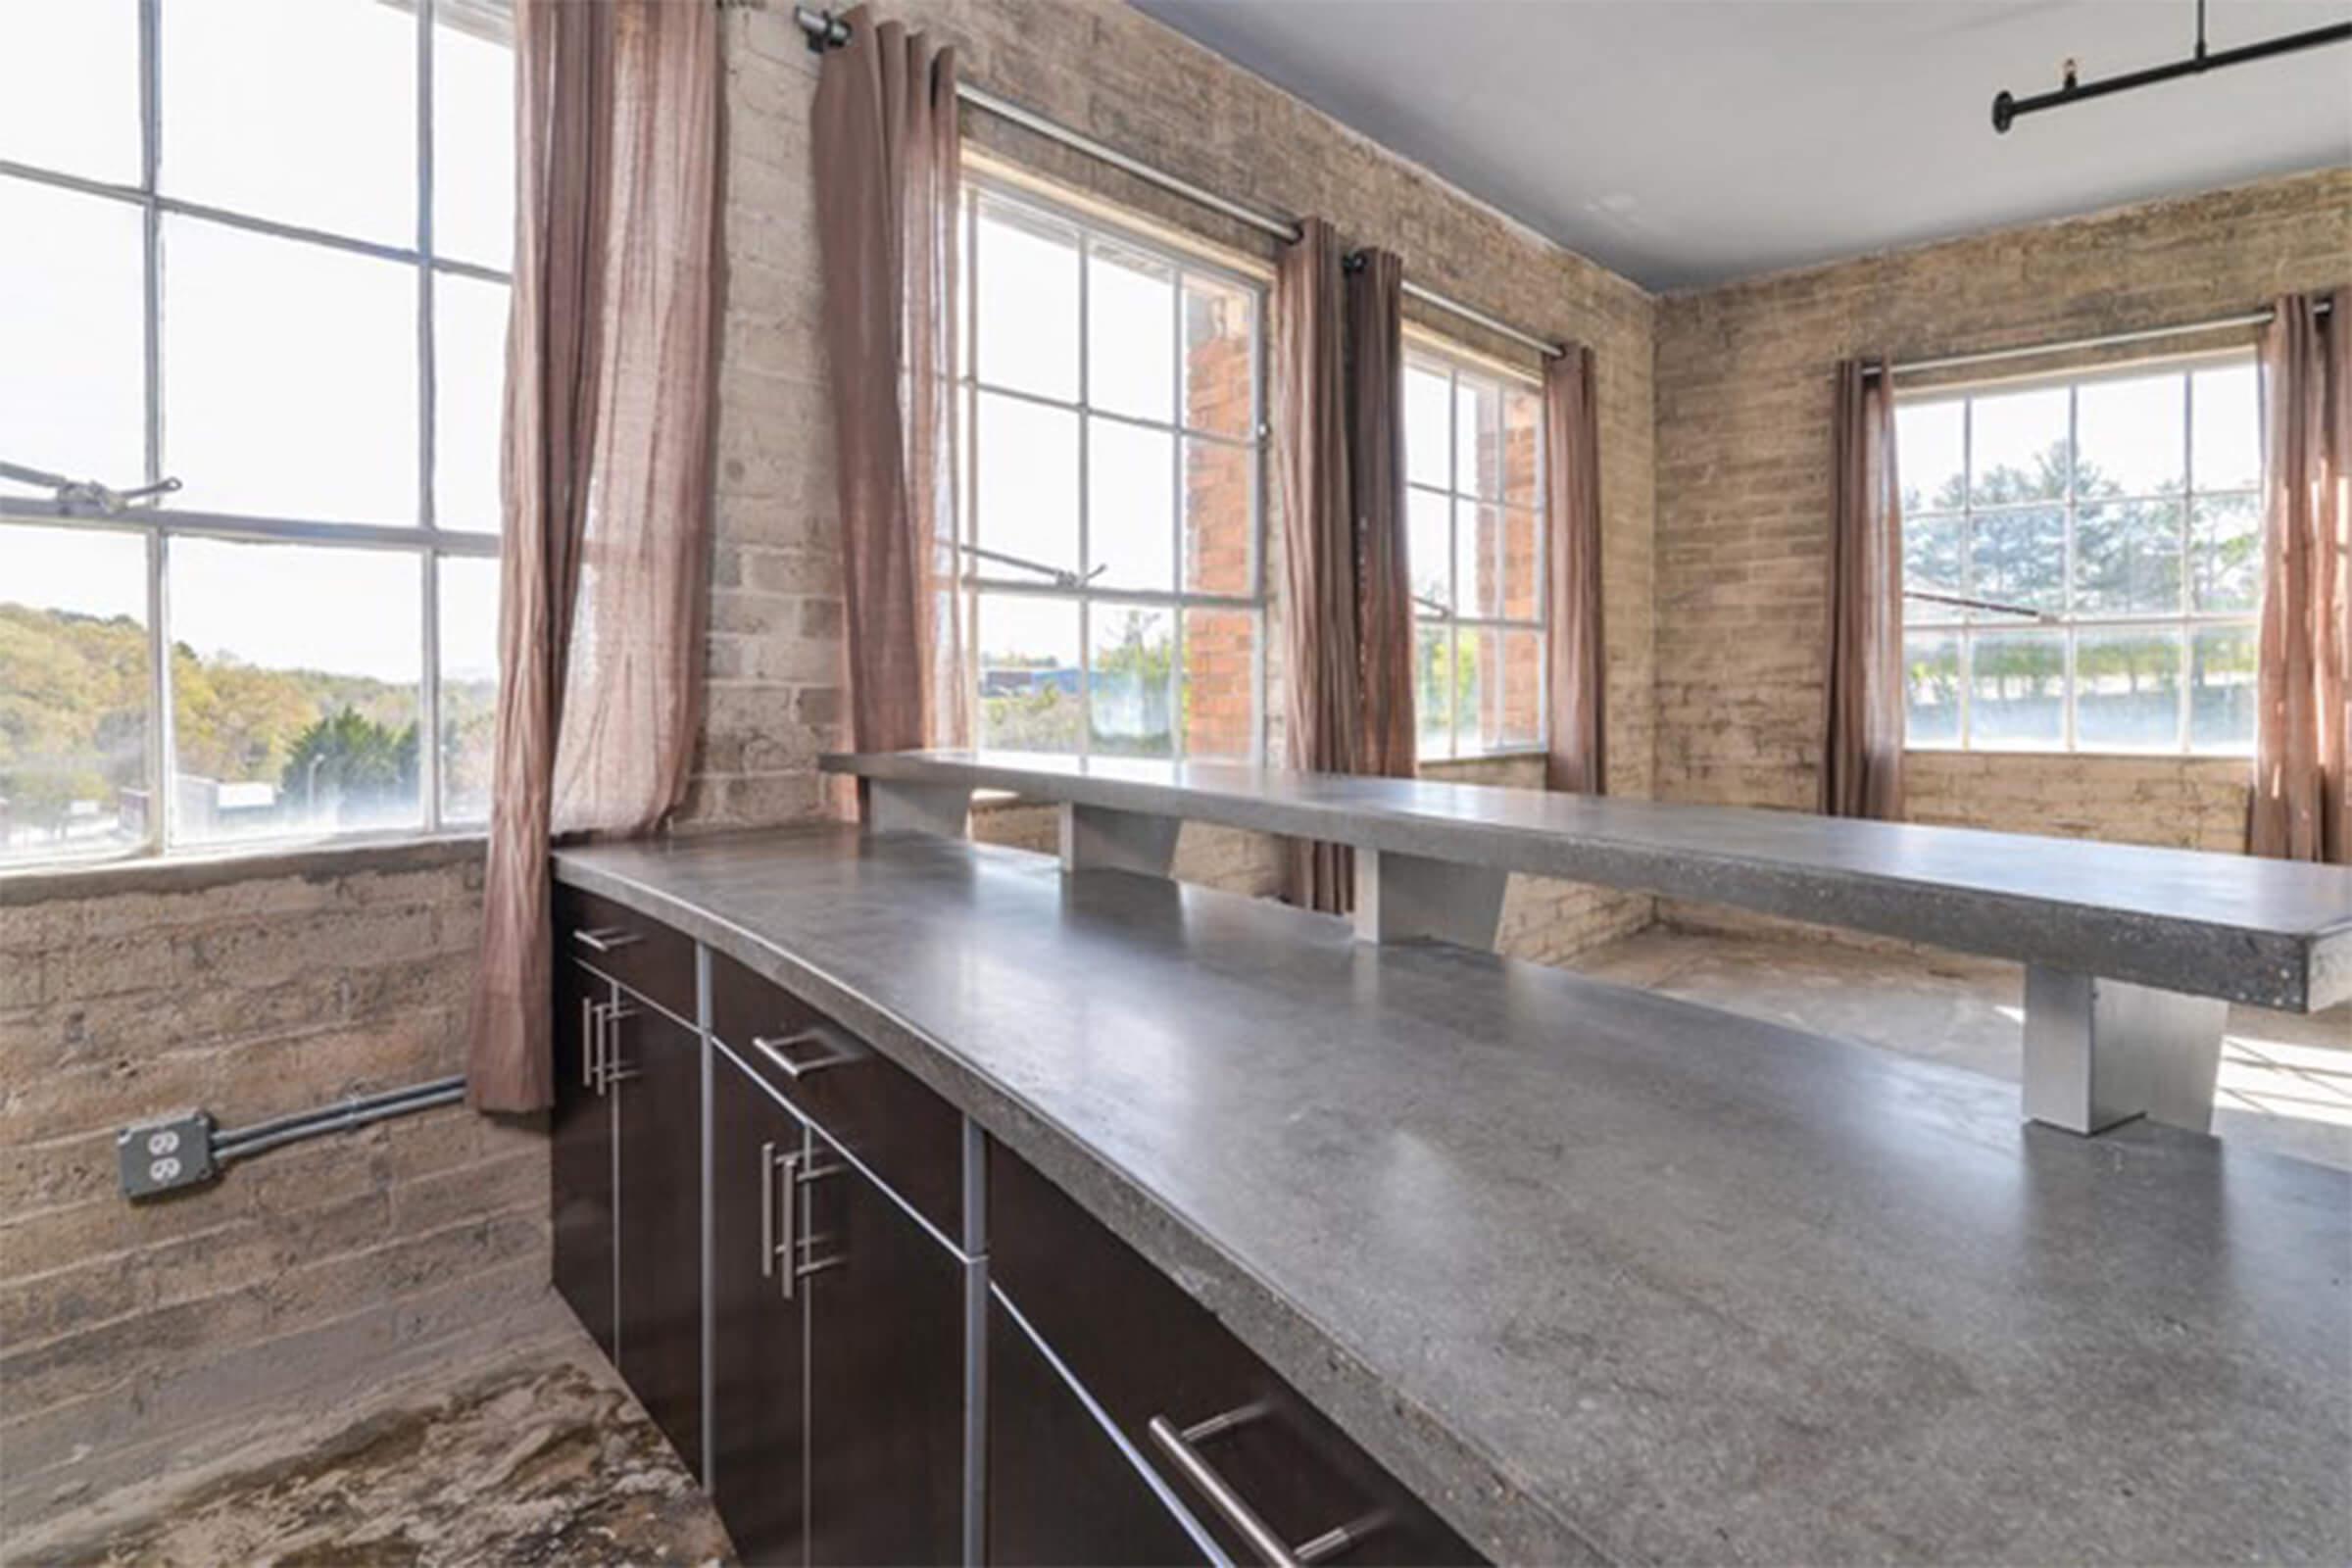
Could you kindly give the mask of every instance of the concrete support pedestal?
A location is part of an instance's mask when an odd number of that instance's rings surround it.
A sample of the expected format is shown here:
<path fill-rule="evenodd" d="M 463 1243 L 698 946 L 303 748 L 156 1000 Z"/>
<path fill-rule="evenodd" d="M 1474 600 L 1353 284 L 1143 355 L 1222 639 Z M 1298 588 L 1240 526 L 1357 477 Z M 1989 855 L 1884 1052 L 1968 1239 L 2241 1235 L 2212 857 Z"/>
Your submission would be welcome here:
<path fill-rule="evenodd" d="M 2087 1136 L 2139 1115 L 2199 1132 L 2210 1132 L 2227 1002 L 2030 965 L 2026 977 L 2024 1044 L 2024 1108 L 2028 1118 Z"/>
<path fill-rule="evenodd" d="M 1354 856 L 1354 927 L 1358 940 L 1379 943 L 1433 939 L 1490 952 L 1494 947 L 1508 872 L 1502 870 L 1359 847 Z"/>
<path fill-rule="evenodd" d="M 1182 821 L 1178 818 L 1065 803 L 1059 808 L 1059 854 L 1063 870 L 1109 869 L 1162 877 L 1169 875 Z"/>
<path fill-rule="evenodd" d="M 870 779 L 862 781 L 861 813 L 864 830 L 870 833 L 916 832 L 958 838 L 966 836 L 971 793 L 967 785 Z"/>

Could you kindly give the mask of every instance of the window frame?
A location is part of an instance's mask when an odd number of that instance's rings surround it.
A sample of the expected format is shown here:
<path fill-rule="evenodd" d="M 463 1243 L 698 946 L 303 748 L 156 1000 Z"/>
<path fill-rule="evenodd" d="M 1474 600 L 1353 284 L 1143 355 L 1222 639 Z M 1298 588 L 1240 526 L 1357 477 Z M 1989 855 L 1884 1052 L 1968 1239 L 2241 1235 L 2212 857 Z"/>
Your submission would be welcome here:
<path fill-rule="evenodd" d="M 1200 249 L 1048 193 L 968 160 L 962 168 L 956 360 L 954 384 L 962 435 L 956 524 L 968 694 L 978 745 L 983 705 L 979 609 L 983 595 L 1076 604 L 1080 707 L 1076 751 L 1037 755 L 1093 757 L 1094 609 L 1101 605 L 1168 611 L 1173 696 L 1181 703 L 1185 674 L 1185 620 L 1190 610 L 1247 612 L 1252 618 L 1250 745 L 1246 759 L 1208 753 L 1205 760 L 1262 764 L 1266 754 L 1269 600 L 1267 562 L 1267 331 L 1271 290 L 1268 278 L 1215 260 Z M 979 244 L 979 214 L 985 203 L 1028 212 L 1077 233 L 1077 391 L 1072 400 L 984 381 L 978 368 L 978 279 L 986 261 Z M 1076 425 L 1077 585 L 1067 586 L 963 551 L 980 543 L 978 505 L 981 469 L 978 413 L 982 394 L 1071 414 Z M 1164 264 L 1172 272 L 1172 419 L 1161 421 L 1094 406 L 1091 400 L 1090 259 L 1099 240 Z M 1092 555 L 1092 493 L 1088 478 L 1094 419 L 1171 436 L 1171 546 L 1177 566 L 1172 590 L 1092 585 L 1083 578 Z M 1249 436 L 1241 437 L 1185 425 L 1185 279 L 1197 275 L 1249 293 L 1253 301 Z M 1250 454 L 1250 576 L 1245 595 L 1189 590 L 1184 572 L 1186 442 L 1202 442 Z M 1169 760 L 1186 760 L 1185 724 L 1171 723 Z"/>
<path fill-rule="evenodd" d="M 2256 462 L 2267 466 L 2266 409 L 2261 398 L 2256 351 L 2248 345 L 2226 349 L 2151 356 L 2023 376 L 1962 381 L 1896 391 L 1895 407 L 1958 401 L 1964 405 L 1961 437 L 1962 505 L 1957 509 L 1927 507 L 1903 514 L 1906 533 L 1916 517 L 1961 520 L 1964 583 L 1954 593 L 1979 598 L 1975 585 L 1975 520 L 1980 514 L 2000 515 L 2058 510 L 2063 515 L 2062 608 L 2037 620 L 1943 606 L 1916 614 L 1907 592 L 1898 598 L 1899 641 L 1916 634 L 1953 637 L 1958 645 L 1956 734 L 1952 741 L 1917 740 L 1909 729 L 1909 660 L 1905 656 L 1904 749 L 1909 752 L 1991 756 L 2083 756 L 2181 761 L 2250 760 L 2255 747 L 2251 733 L 2243 745 L 2198 748 L 2193 739 L 2194 662 L 2198 631 L 2234 628 L 2259 637 L 2261 600 L 2244 610 L 2207 611 L 2196 609 L 2194 557 L 2197 503 L 2208 498 L 2251 498 L 2259 508 L 2266 488 L 2260 466 L 2251 487 L 2198 488 L 2195 469 L 2196 372 L 2247 365 L 2257 369 Z M 2174 612 L 2098 612 L 2075 608 L 2078 514 L 2086 503 L 2077 489 L 2082 388 L 2107 381 L 2137 379 L 2167 372 L 2182 375 L 2181 488 L 2177 494 L 2137 492 L 2088 498 L 2088 505 L 2176 505 L 2179 512 L 2179 602 Z M 2180 636 L 2175 732 L 2171 745 L 2132 747 L 2113 743 L 2080 744 L 2078 645 L 2083 632 L 2174 632 Z M 2054 389 L 2067 393 L 2068 478 L 2063 500 L 1977 505 L 1974 469 L 1975 405 L 1977 398 Z M 2062 641 L 2061 734 L 2057 744 L 1975 741 L 1972 723 L 1976 642 L 1986 631 L 2041 631 Z"/>
<path fill-rule="evenodd" d="M 1408 332 L 1399 363 L 1398 411 L 1400 434 L 1410 452 L 1403 377 L 1415 369 L 1442 371 L 1446 378 L 1446 486 L 1443 489 L 1413 481 L 1406 464 L 1399 475 L 1408 514 L 1398 524 L 1407 528 L 1412 493 L 1441 498 L 1446 505 L 1448 602 L 1441 614 L 1415 594 L 1413 598 L 1415 738 L 1417 763 L 1480 760 L 1546 753 L 1549 742 L 1548 665 L 1549 571 L 1548 410 L 1540 377 L 1499 365 L 1424 333 Z M 1453 665 L 1465 632 L 1531 633 L 1538 638 L 1536 726 L 1532 740 L 1465 751 L 1458 703 L 1462 685 Z M 1501 492 L 1491 499 L 1461 485 L 1459 428 L 1460 389 L 1465 373 L 1474 381 L 1494 385 L 1500 397 L 1512 382 L 1534 399 L 1537 412 L 1534 506 L 1514 507 Z M 1460 509 L 1490 505 L 1505 517 L 1512 512 L 1533 514 L 1535 612 L 1533 619 L 1463 614 L 1460 580 Z M 1422 755 L 1418 673 L 1423 627 L 1442 626 L 1447 650 L 1447 752 L 1442 757 Z"/>
<path fill-rule="evenodd" d="M 382 243 L 175 197 L 162 190 L 163 139 L 162 0 L 137 0 L 137 100 L 140 124 L 140 179 L 127 185 L 0 157 L 0 181 L 13 180 L 130 206 L 141 214 L 143 486 L 164 478 L 164 240 L 167 218 L 194 219 L 279 243 L 317 247 L 407 266 L 416 290 L 417 493 L 415 524 L 359 523 L 175 509 L 167 495 L 112 514 L 93 505 L 0 491 L 0 540 L 14 523 L 139 535 L 145 540 L 145 625 L 150 662 L 143 780 L 150 800 L 144 841 L 110 854 L 66 854 L 0 861 L 0 874 L 188 856 L 215 858 L 280 853 L 290 845 L 390 844 L 487 829 L 485 816 L 445 816 L 440 773 L 440 563 L 445 559 L 499 559 L 502 533 L 440 527 L 435 514 L 436 278 L 453 275 L 512 287 L 512 272 L 436 254 L 433 232 L 435 131 L 433 105 L 436 0 L 410 0 L 416 12 L 415 236 L 411 246 Z M 336 548 L 411 555 L 420 575 L 420 671 L 417 689 L 417 823 L 396 828 L 285 832 L 202 840 L 179 839 L 169 583 L 171 545 L 175 538 Z M 20 463 L 36 455 L 0 453 Z"/>

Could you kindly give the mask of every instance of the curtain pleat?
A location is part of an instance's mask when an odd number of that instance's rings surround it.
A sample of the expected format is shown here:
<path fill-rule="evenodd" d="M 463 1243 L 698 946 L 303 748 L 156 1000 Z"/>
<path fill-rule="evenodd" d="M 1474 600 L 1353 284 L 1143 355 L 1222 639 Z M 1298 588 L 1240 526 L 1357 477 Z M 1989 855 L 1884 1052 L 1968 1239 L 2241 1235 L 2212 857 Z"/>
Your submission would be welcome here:
<path fill-rule="evenodd" d="M 1273 302 L 1275 382 L 1274 464 L 1282 512 L 1287 595 L 1284 607 L 1286 756 L 1294 769 L 1354 773 L 1358 765 L 1359 703 L 1354 537 L 1347 454 L 1341 251 L 1328 221 L 1311 218 L 1279 261 Z M 1293 840 L 1286 853 L 1285 897 L 1300 906 L 1342 913 L 1352 906 L 1352 857 L 1344 846 Z"/>
<path fill-rule="evenodd" d="M 1606 667 L 1602 592 L 1600 482 L 1594 355 L 1587 345 L 1568 343 L 1562 355 L 1547 362 L 1544 373 L 1546 501 L 1550 526 L 1546 565 L 1549 612 L 1546 649 L 1547 719 L 1546 784 L 1551 790 L 1597 795 L 1606 793 Z"/>
<path fill-rule="evenodd" d="M 1348 448 L 1354 528 L 1361 728 L 1359 766 L 1367 774 L 1411 778 L 1417 765 L 1414 698 L 1414 617 L 1405 528 L 1401 397 L 1401 261 L 1390 251 L 1359 251 L 1347 277 L 1348 391 Z"/>
<path fill-rule="evenodd" d="M 1838 366 L 1833 429 L 1833 484 L 1827 650 L 1825 750 L 1818 806 L 1825 814 L 1890 819 L 1900 817 L 1902 802 L 1903 711 L 1901 646 L 1901 522 L 1892 395 L 1887 376 L 1857 359 Z"/>
<path fill-rule="evenodd" d="M 2337 290 L 2332 296 L 2289 295 L 2278 299 L 2261 346 L 2267 450 L 2263 607 L 2260 627 L 2256 769 L 2249 823 L 2249 848 L 2256 855 L 2352 864 L 2352 777 L 2346 731 L 2352 730 L 2352 323 L 2345 320 L 2352 290 Z"/>
<path fill-rule="evenodd" d="M 506 389 L 499 690 L 481 963 L 469 1013 L 468 1101 L 480 1109 L 515 1113 L 545 1108 L 552 1099 L 549 837 L 561 832 L 644 832 L 683 799 L 700 719 L 710 498 L 719 62 L 713 8 L 630 0 L 596 5 L 521 0 L 515 11 L 517 213 Z"/>
<path fill-rule="evenodd" d="M 964 679 L 956 579 L 954 390 L 956 227 L 960 170 L 955 52 L 860 7 L 849 13 L 850 42 L 824 57 L 813 109 L 812 133 L 846 602 L 851 734 L 860 752 L 961 744 L 968 732 L 969 693 Z"/>

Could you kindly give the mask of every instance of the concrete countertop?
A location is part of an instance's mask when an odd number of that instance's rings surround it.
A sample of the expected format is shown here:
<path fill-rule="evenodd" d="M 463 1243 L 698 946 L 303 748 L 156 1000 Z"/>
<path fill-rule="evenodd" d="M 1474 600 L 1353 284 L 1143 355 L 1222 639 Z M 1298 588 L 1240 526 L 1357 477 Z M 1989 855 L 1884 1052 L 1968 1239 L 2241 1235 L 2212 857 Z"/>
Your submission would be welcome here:
<path fill-rule="evenodd" d="M 1764 809 L 1600 797 L 1438 781 L 1332 775 L 1238 764 L 971 751 L 828 755 L 825 770 L 875 779 L 1008 790 L 1041 800 L 1185 818 L 1725 905 L 2175 991 L 2289 1010 L 2315 1011 L 2352 998 L 2352 867 Z"/>
<path fill-rule="evenodd" d="M 557 876 L 668 921 L 824 1007 L 939 1091 L 1151 1258 L 1482 1548 L 1501 1561 L 2344 1561 L 2352 1557 L 2352 1176 L 2139 1123 L 2092 1141 L 2020 1123 L 2008 1084 L 1458 948 L 1359 945 L 1340 919 L 1114 871 L 1064 878 L 1051 859 L 946 839 L 829 828 L 560 851 Z"/>

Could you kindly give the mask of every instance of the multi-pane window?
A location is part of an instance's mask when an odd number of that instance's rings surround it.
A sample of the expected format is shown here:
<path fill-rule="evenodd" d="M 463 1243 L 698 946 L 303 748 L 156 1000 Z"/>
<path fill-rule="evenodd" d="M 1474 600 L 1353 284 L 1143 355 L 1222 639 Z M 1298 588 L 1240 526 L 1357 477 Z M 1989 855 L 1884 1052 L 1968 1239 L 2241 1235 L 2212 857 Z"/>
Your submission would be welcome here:
<path fill-rule="evenodd" d="M 969 595 L 978 745 L 1075 754 L 1250 759 L 1259 755 L 1263 629 L 1261 465 L 1261 285 L 1247 276 L 1020 192 L 968 181 L 962 263 L 966 302 L 960 398 L 964 582 Z"/>
<path fill-rule="evenodd" d="M 1898 465 L 1903 493 L 1907 742 L 1913 748 L 2247 753 L 2254 737 L 2261 558 L 2261 419 L 2256 368 L 2249 357 L 2235 356 L 2043 383 L 1908 398 L 1897 408 Z"/>
<path fill-rule="evenodd" d="M 496 661 L 499 434 L 512 215 L 512 52 L 506 0 L 74 0 L 0 6 L 0 864 L 161 851 L 231 840 L 432 829 L 485 818 Z M 125 503 L 51 479 L 125 493 L 175 479 L 177 488 Z"/>
<path fill-rule="evenodd" d="M 1408 564 L 1417 616 L 1415 696 L 1418 756 L 1429 760 L 1543 746 L 1544 738 L 1543 406 L 1537 388 L 1451 358 L 1416 349 L 1409 351 L 1403 375 Z"/>

